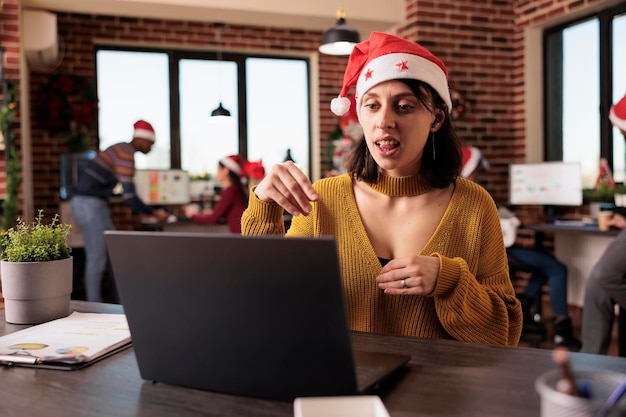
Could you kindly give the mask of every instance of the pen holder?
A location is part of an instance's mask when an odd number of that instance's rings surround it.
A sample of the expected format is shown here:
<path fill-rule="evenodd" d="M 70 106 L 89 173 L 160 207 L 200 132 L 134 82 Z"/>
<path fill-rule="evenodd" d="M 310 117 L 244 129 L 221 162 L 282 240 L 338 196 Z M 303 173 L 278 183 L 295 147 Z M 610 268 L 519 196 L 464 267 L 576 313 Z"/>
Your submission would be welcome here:
<path fill-rule="evenodd" d="M 583 371 L 573 372 L 579 385 L 584 384 L 589 391 L 590 398 L 572 396 L 558 391 L 556 387 L 558 381 L 563 378 L 560 370 L 555 370 L 542 375 L 536 380 L 535 387 L 541 398 L 541 417 L 594 417 L 609 396 L 624 378 L 623 374 L 607 371 Z M 607 416 L 613 417 L 626 416 L 626 395 L 618 403 Z"/>

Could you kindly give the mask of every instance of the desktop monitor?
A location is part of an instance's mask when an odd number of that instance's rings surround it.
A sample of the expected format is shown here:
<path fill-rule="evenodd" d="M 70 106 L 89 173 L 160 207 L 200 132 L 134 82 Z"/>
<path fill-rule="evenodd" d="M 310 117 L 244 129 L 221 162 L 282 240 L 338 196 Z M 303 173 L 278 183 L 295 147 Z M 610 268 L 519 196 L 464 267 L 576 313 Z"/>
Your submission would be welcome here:
<path fill-rule="evenodd" d="M 148 205 L 188 204 L 191 200 L 189 175 L 185 171 L 172 169 L 168 170 L 136 170 L 134 180 L 137 195 Z"/>
<path fill-rule="evenodd" d="M 581 206 L 583 201 L 583 191 L 581 164 L 576 162 L 566 162 L 555 161 L 551 162 L 510 164 L 509 201 L 511 205 L 533 205 L 556 206 Z"/>

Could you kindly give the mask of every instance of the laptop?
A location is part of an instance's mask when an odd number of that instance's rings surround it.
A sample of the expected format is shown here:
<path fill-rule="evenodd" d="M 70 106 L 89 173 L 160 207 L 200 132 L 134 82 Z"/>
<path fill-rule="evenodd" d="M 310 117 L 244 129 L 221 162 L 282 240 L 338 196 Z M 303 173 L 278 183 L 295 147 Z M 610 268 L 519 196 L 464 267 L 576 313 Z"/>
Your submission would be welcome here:
<path fill-rule="evenodd" d="M 106 231 L 105 239 L 120 299 L 127 317 L 140 374 L 145 380 L 218 392 L 276 400 L 290 401 L 297 397 L 345 395 L 372 393 L 387 379 L 401 369 L 411 359 L 407 355 L 352 351 L 335 242 L 332 238 L 288 238 L 281 236 L 244 236 L 228 234 L 169 232 Z"/>

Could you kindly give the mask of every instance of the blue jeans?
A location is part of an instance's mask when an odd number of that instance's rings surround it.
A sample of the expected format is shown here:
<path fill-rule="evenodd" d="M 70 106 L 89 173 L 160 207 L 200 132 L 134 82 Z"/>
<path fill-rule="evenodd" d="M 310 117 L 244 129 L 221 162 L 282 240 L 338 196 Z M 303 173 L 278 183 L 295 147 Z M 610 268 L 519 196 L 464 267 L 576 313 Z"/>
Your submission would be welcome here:
<path fill-rule="evenodd" d="M 512 257 L 542 272 L 544 276 L 537 274 L 533 274 L 530 279 L 527 285 L 524 293 L 528 296 L 535 296 L 547 280 L 549 288 L 550 301 L 554 316 L 567 317 L 567 267 L 555 257 L 547 253 L 532 249 L 519 247 L 510 247 L 506 249 L 508 254 Z"/>
<path fill-rule="evenodd" d="M 84 247 L 86 260 L 85 273 L 86 299 L 89 301 L 102 302 L 102 296 L 101 289 L 102 287 L 102 280 L 107 267 L 108 261 L 107 252 L 103 234 L 105 230 L 110 230 L 114 229 L 108 204 L 108 202 L 95 197 L 83 196 L 79 196 L 72 197 L 71 204 L 72 214 L 76 221 L 80 227 L 84 241 Z"/>

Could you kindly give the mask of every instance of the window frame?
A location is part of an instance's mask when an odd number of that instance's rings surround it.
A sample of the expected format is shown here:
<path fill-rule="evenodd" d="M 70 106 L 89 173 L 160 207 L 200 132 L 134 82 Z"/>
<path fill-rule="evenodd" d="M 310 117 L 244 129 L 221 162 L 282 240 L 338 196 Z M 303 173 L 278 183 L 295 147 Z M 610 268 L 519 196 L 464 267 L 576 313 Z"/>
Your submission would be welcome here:
<path fill-rule="evenodd" d="M 608 116 L 613 101 L 612 92 L 613 88 L 612 31 L 612 24 L 613 18 L 626 13 L 626 3 L 583 16 L 546 29 L 542 34 L 543 58 L 543 72 L 544 134 L 544 161 L 560 161 L 563 157 L 563 134 L 562 130 L 563 114 L 563 49 L 562 34 L 565 29 L 592 19 L 597 19 L 599 26 L 599 73 L 606 75 L 600 77 L 599 83 L 600 87 L 600 157 L 608 159 L 609 165 L 613 170 L 613 142 L 622 138 L 613 138 L 613 129 Z"/>
<path fill-rule="evenodd" d="M 237 94 L 238 106 L 238 142 L 239 154 L 244 158 L 248 159 L 247 105 L 246 90 L 246 59 L 251 58 L 288 60 L 296 60 L 305 62 L 309 111 L 308 141 L 309 153 L 308 162 L 309 170 L 307 174 L 311 179 L 314 169 L 314 152 L 313 121 L 314 113 L 310 107 L 312 102 L 313 87 L 311 79 L 312 63 L 310 57 L 294 54 L 270 54 L 259 52 L 239 52 L 211 50 L 204 51 L 167 48 L 161 48 L 126 46 L 111 44 L 97 44 L 94 50 L 94 62 L 97 62 L 97 55 L 99 51 L 108 51 L 162 53 L 168 55 L 168 61 L 170 101 L 169 105 L 170 111 L 170 169 L 181 169 L 180 99 L 179 90 L 179 63 L 180 59 L 209 60 L 218 61 L 221 55 L 221 61 L 233 61 L 237 64 L 238 80 Z M 207 115 L 212 111 L 207 106 Z M 98 75 L 96 69 L 96 80 Z M 100 126 L 96 126 L 97 131 Z"/>

